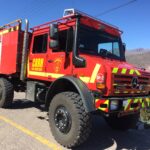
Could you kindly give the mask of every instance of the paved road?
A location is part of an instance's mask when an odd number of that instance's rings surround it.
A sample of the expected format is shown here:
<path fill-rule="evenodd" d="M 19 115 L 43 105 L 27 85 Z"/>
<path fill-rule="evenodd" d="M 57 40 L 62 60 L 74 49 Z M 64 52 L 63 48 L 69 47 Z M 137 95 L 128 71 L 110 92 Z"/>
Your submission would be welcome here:
<path fill-rule="evenodd" d="M 61 149 L 65 149 L 58 144 L 57 144 L 51 134 L 49 127 L 47 114 L 42 107 L 38 106 L 31 102 L 24 99 L 24 94 L 20 93 L 15 95 L 15 99 L 13 105 L 11 109 L 0 109 L 0 150 L 40 150 Z M 93 116 L 93 131 L 88 141 L 80 147 L 79 147 L 74 150 L 99 150 L 108 149 L 112 150 L 119 149 L 124 149 L 122 150 L 129 149 L 146 150 L 150 149 L 150 129 L 138 130 L 130 130 L 126 132 L 115 131 L 109 128 L 105 123 L 103 119 L 98 116 Z"/>

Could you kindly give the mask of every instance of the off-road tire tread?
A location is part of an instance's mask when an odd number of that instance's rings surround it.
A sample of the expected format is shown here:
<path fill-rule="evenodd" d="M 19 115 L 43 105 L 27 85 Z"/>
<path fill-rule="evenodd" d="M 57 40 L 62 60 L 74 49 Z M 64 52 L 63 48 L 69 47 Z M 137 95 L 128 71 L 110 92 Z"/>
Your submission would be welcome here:
<path fill-rule="evenodd" d="M 3 105 L 0 107 L 5 108 L 10 107 L 12 103 L 14 95 L 14 91 L 13 84 L 11 82 L 4 78 L 0 78 L 0 79 L 3 83 L 3 85 L 1 85 L 4 91 L 3 95 L 2 93 Z"/>
<path fill-rule="evenodd" d="M 80 95 L 74 92 L 62 92 L 62 94 L 63 94 L 67 97 L 72 101 L 73 105 L 75 105 L 77 112 L 79 115 L 80 127 L 78 131 L 77 130 L 78 134 L 78 138 L 77 136 L 76 139 L 71 144 L 67 145 L 64 144 L 59 141 L 58 142 L 65 147 L 70 148 L 76 147 L 85 142 L 88 138 L 91 132 L 91 126 L 92 128 L 91 121 L 91 114 L 86 112 L 84 105 L 80 96 Z"/>

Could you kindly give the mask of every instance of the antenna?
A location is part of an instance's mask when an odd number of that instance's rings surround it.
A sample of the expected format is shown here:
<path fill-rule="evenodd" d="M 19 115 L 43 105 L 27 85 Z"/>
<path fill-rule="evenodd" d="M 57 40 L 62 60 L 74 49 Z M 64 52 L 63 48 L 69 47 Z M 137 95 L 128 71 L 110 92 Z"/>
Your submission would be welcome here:
<path fill-rule="evenodd" d="M 96 15 L 96 17 L 98 17 L 106 14 L 121 8 L 131 4 L 132 3 L 136 2 L 138 0 L 132 0 L 130 1 L 129 1 L 126 3 L 120 5 L 107 10 L 103 12 Z"/>

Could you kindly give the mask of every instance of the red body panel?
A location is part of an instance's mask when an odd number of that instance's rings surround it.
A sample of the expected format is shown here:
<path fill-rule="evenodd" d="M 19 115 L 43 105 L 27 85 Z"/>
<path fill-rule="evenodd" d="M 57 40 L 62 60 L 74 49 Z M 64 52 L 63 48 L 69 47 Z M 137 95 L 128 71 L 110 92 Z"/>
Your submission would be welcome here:
<path fill-rule="evenodd" d="M 17 64 L 18 48 L 18 41 L 19 31 L 17 30 L 18 31 L 14 31 L 7 33 L 1 34 L 0 37 L 1 41 L 0 48 L 0 73 L 3 74 L 12 74 L 16 72 L 17 70 Z M 4 32 L 6 31 L 5 29 Z"/>

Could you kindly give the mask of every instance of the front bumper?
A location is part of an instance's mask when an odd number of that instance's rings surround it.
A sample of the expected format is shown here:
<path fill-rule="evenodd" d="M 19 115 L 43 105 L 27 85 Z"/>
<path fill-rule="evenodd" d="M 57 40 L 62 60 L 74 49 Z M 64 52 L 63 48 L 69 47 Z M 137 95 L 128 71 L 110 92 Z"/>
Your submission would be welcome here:
<path fill-rule="evenodd" d="M 125 113 L 136 112 L 140 110 L 142 108 L 149 108 L 150 106 L 150 96 L 144 96 L 140 97 L 124 97 L 108 98 L 96 99 L 95 102 L 95 106 L 96 110 L 99 110 L 103 112 L 104 113 L 117 113 L 115 112 L 121 113 Z M 116 101 L 117 100 L 118 102 L 118 106 L 116 110 L 111 110 L 111 103 L 112 101 Z"/>

